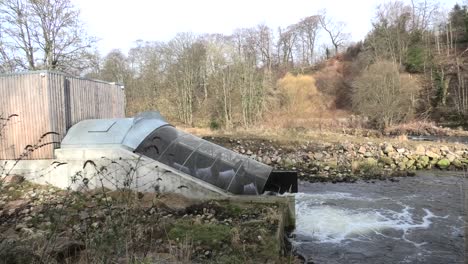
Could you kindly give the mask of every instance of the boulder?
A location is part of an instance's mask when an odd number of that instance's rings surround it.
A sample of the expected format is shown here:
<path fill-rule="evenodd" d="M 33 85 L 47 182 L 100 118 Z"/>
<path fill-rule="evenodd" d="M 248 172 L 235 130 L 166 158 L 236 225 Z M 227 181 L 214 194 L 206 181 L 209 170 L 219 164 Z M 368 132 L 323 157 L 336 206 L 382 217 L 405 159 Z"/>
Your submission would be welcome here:
<path fill-rule="evenodd" d="M 456 156 L 452 154 L 450 154 L 450 153 L 446 155 L 446 158 L 451 162 L 453 162 L 456 158 Z"/>
<path fill-rule="evenodd" d="M 417 163 L 421 165 L 423 168 L 428 166 L 430 161 L 429 157 L 427 156 L 420 156 Z"/>
<path fill-rule="evenodd" d="M 358 151 L 359 154 L 365 154 L 367 151 L 367 149 L 363 146 L 361 146 Z"/>
<path fill-rule="evenodd" d="M 411 159 L 406 162 L 406 166 L 407 168 L 411 168 L 415 163 L 415 160 Z"/>
<path fill-rule="evenodd" d="M 384 156 L 383 156 L 379 158 L 379 161 L 384 164 L 386 165 L 390 165 L 394 164 L 393 160 L 391 158 Z"/>
<path fill-rule="evenodd" d="M 426 150 L 424 146 L 420 145 L 417 145 L 415 150 L 414 153 L 418 155 L 425 155 Z"/>
<path fill-rule="evenodd" d="M 444 146 L 440 147 L 441 152 L 445 152 L 446 153 L 450 152 L 449 148 L 447 146 Z"/>
<path fill-rule="evenodd" d="M 437 159 L 441 158 L 439 157 L 441 156 L 436 153 L 430 150 L 427 150 L 425 154 L 425 155 L 434 160 Z"/>
<path fill-rule="evenodd" d="M 385 154 L 388 154 L 394 152 L 394 149 L 392 145 L 390 144 L 384 144 L 383 147 L 383 149 L 382 149 Z"/>
<path fill-rule="evenodd" d="M 398 165 L 399 170 L 405 170 L 406 168 L 406 163 L 404 162 L 400 162 L 396 165 Z"/>
<path fill-rule="evenodd" d="M 314 159 L 319 161 L 323 159 L 324 155 L 322 153 L 318 152 L 313 155 Z"/>
<path fill-rule="evenodd" d="M 445 159 L 442 159 L 437 162 L 437 166 L 442 169 L 445 169 L 449 167 L 451 163 L 450 162 L 448 159 L 444 158 Z"/>
<path fill-rule="evenodd" d="M 453 160 L 452 164 L 457 168 L 463 168 L 464 166 L 463 164 L 460 160 L 456 159 L 454 160 Z"/>

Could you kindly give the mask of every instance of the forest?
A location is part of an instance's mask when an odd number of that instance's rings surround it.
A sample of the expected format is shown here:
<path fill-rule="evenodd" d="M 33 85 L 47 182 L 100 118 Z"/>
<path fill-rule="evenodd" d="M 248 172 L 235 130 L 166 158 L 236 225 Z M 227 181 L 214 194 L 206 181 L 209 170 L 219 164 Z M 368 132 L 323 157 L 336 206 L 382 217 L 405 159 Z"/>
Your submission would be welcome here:
<path fill-rule="evenodd" d="M 332 128 L 356 126 L 383 130 L 402 124 L 418 122 L 447 126 L 462 127 L 467 125 L 468 115 L 468 26 L 468 6 L 458 4 L 445 11 L 438 2 L 429 0 L 387 2 L 378 6 L 372 21 L 372 30 L 360 42 L 351 42 L 346 24 L 329 16 L 325 9 L 301 19 L 294 24 L 276 28 L 263 24 L 237 29 L 231 35 L 179 33 L 167 42 L 137 40 L 129 51 L 113 50 L 106 54 L 99 54 L 96 47 L 97 38 L 87 34 L 80 18 L 80 13 L 70 0 L 2 0 L 0 4 L 0 71 L 4 73 L 32 70 L 54 70 L 88 78 L 120 83 L 125 86 L 127 99 L 127 116 L 149 110 L 158 110 L 172 122 L 177 124 L 215 129 L 249 128 L 263 126 L 274 128 Z"/>

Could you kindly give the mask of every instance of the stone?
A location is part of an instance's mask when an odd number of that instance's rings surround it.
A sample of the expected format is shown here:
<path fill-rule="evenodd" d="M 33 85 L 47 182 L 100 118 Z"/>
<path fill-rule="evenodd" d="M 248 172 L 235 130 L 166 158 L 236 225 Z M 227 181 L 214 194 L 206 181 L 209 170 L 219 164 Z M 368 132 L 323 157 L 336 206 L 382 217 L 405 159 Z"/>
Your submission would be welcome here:
<path fill-rule="evenodd" d="M 439 155 L 442 154 L 440 152 L 440 148 L 433 147 L 429 149 L 429 151 L 433 152 Z"/>
<path fill-rule="evenodd" d="M 409 168 L 413 166 L 415 162 L 415 160 L 411 159 L 406 162 L 406 167 Z"/>
<path fill-rule="evenodd" d="M 400 162 L 396 165 L 398 165 L 399 170 L 405 170 L 406 168 L 406 163 L 404 162 Z"/>
<path fill-rule="evenodd" d="M 425 154 L 430 158 L 434 160 L 435 159 L 439 159 L 440 157 L 441 156 L 437 154 L 430 150 L 427 150 Z"/>
<path fill-rule="evenodd" d="M 394 163 L 392 159 L 388 157 L 384 156 L 383 156 L 379 158 L 380 162 L 386 165 L 392 165 Z"/>
<path fill-rule="evenodd" d="M 15 230 L 19 231 L 25 228 L 27 228 L 26 224 L 20 223 L 19 223 L 15 226 Z"/>
<path fill-rule="evenodd" d="M 387 154 L 394 152 L 394 149 L 392 145 L 390 144 L 385 144 L 383 147 L 383 151 L 386 155 Z"/>
<path fill-rule="evenodd" d="M 14 209 L 14 210 L 25 207 L 29 202 L 28 200 L 20 199 L 18 200 L 14 200 L 9 202 L 5 204 L 4 209 L 6 210 L 10 210 Z"/>
<path fill-rule="evenodd" d="M 358 151 L 358 153 L 363 154 L 364 154 L 368 151 L 367 150 L 364 146 L 361 146 Z"/>
<path fill-rule="evenodd" d="M 449 167 L 451 163 L 450 162 L 448 159 L 444 158 L 445 159 L 442 159 L 437 162 L 437 166 L 442 169 L 445 169 Z"/>
<path fill-rule="evenodd" d="M 397 152 L 401 154 L 405 152 L 406 151 L 405 148 L 399 148 L 398 147 Z"/>
<path fill-rule="evenodd" d="M 450 153 L 446 155 L 446 158 L 451 162 L 453 162 L 456 158 L 456 156 L 452 154 L 450 154 Z"/>
<path fill-rule="evenodd" d="M 79 214 L 80 220 L 82 220 L 82 221 L 87 219 L 88 217 L 89 219 L 89 213 L 85 211 L 81 211 Z"/>
<path fill-rule="evenodd" d="M 417 145 L 415 150 L 414 153 L 418 155 L 425 155 L 426 150 L 424 146 L 420 145 Z"/>
<path fill-rule="evenodd" d="M 368 151 L 364 153 L 364 157 L 369 158 L 369 157 L 373 157 L 373 154 L 370 152 Z"/>
<path fill-rule="evenodd" d="M 463 163 L 459 160 L 458 159 L 454 159 L 456 160 L 453 160 L 452 164 L 457 168 L 459 168 L 459 169 L 464 167 Z"/>
<path fill-rule="evenodd" d="M 428 156 L 420 156 L 419 159 L 420 160 L 424 162 L 428 163 L 430 159 Z"/>
<path fill-rule="evenodd" d="M 318 152 L 313 155 L 314 159 L 319 161 L 323 159 L 324 155 L 321 153 Z"/>
<path fill-rule="evenodd" d="M 428 156 L 420 156 L 417 163 L 421 165 L 422 167 L 423 168 L 428 166 L 430 160 Z"/>
<path fill-rule="evenodd" d="M 447 152 L 446 153 L 450 152 L 449 148 L 446 146 L 442 146 L 441 148 L 440 146 L 440 150 L 443 152 Z"/>
<path fill-rule="evenodd" d="M 285 158 L 283 162 L 284 166 L 289 167 L 295 166 L 293 165 L 295 164 L 293 160 L 289 158 Z"/>

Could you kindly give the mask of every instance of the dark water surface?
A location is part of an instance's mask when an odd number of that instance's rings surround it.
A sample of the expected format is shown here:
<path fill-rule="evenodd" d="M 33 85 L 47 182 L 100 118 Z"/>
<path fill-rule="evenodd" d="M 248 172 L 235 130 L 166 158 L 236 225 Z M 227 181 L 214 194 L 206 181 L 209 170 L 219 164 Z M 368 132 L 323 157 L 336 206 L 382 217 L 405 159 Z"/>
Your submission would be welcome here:
<path fill-rule="evenodd" d="M 442 142 L 457 143 L 461 143 L 465 144 L 468 143 L 468 137 L 454 136 L 408 136 L 409 141 L 410 140 L 417 141 L 429 141 Z"/>
<path fill-rule="evenodd" d="M 468 181 L 463 177 L 463 173 L 436 173 L 426 172 L 415 177 L 399 178 L 397 182 L 379 181 L 372 183 L 360 182 L 352 184 L 348 183 L 301 183 L 296 199 L 297 226 L 291 242 L 297 253 L 311 263 L 464 263 L 464 202 L 464 189 L 468 190 Z"/>

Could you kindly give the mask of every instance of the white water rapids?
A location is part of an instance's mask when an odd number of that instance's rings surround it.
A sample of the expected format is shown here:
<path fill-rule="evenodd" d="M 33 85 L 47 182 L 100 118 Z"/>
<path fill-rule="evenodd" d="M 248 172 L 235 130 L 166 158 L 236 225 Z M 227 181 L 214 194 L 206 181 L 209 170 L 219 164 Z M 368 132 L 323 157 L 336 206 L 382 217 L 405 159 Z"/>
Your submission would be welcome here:
<path fill-rule="evenodd" d="M 426 173 L 417 177 L 401 178 L 394 181 L 377 181 L 373 183 L 362 181 L 355 183 L 312 183 L 302 182 L 299 186 L 300 193 L 296 194 L 296 228 L 289 238 L 295 253 L 307 263 L 339 264 L 343 263 L 376 264 L 413 263 L 421 264 L 464 263 L 464 220 L 463 197 L 468 196 L 468 179 L 455 174 L 439 176 Z M 466 194 L 461 192 L 466 189 Z"/>
<path fill-rule="evenodd" d="M 347 239 L 354 240 L 365 240 L 368 235 L 373 233 L 382 235 L 381 230 L 390 229 L 401 231 L 401 239 L 408 241 L 405 236 L 409 230 L 416 229 L 424 229 L 430 227 L 433 218 L 437 217 L 429 209 L 423 209 L 426 214 L 418 219 L 413 216 L 411 207 L 403 205 L 400 211 L 385 209 L 376 209 L 368 208 L 350 209 L 339 207 L 329 201 L 348 200 L 365 201 L 370 202 L 368 198 L 355 197 L 348 193 L 334 192 L 319 194 L 308 194 L 300 193 L 296 195 L 296 229 L 294 234 L 307 236 L 317 240 L 323 243 L 340 243 Z"/>

